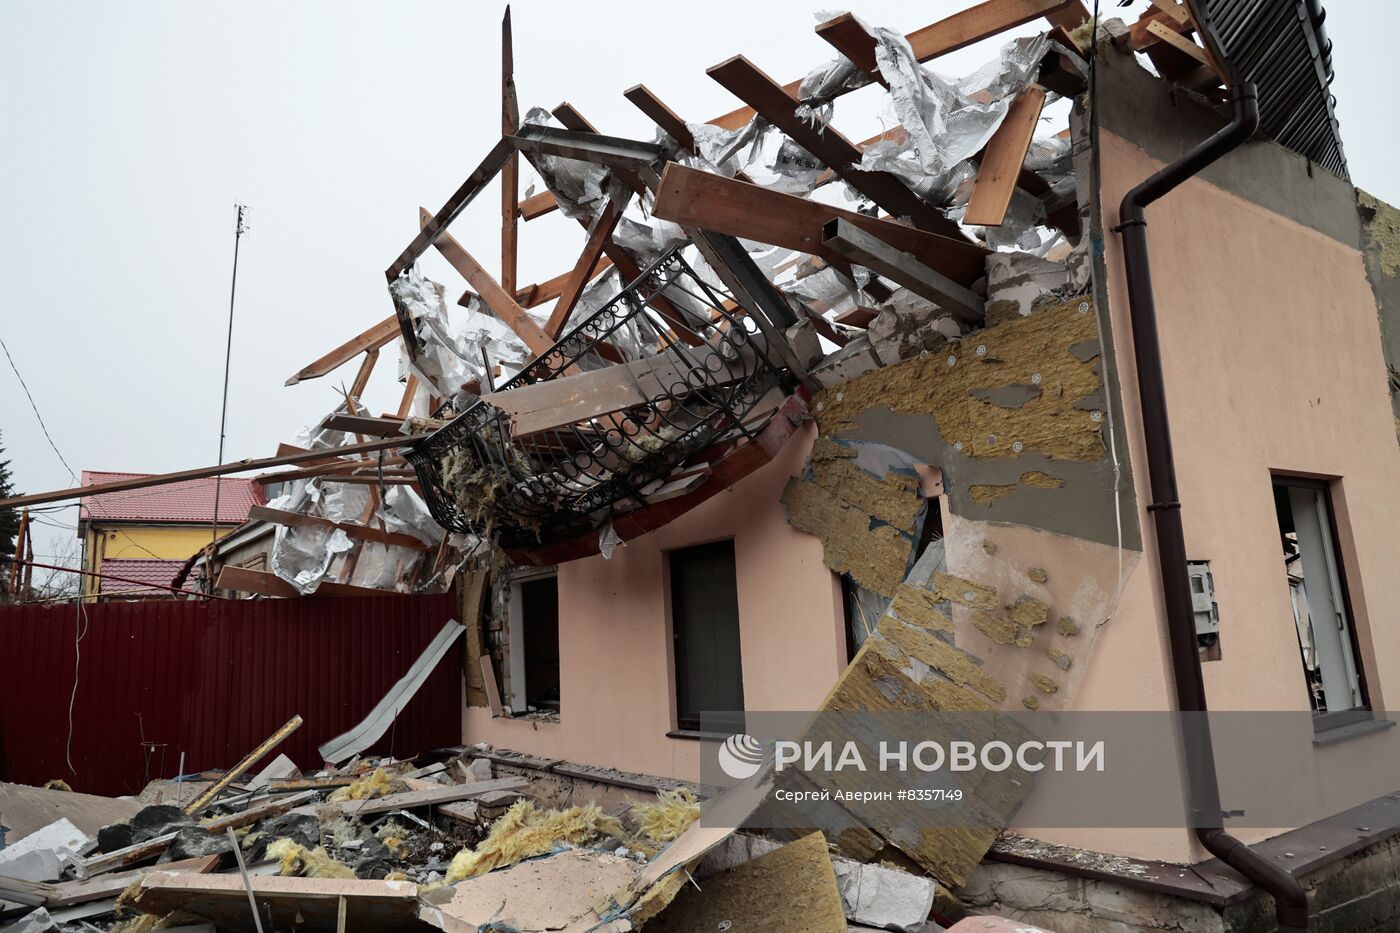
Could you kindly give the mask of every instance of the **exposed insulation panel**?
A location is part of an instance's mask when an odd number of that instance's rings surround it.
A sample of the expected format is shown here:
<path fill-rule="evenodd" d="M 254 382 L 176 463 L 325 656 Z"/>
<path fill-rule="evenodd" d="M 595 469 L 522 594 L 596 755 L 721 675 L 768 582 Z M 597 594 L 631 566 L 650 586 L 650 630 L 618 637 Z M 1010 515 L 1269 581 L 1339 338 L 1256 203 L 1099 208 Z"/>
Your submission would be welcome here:
<path fill-rule="evenodd" d="M 719 929 L 734 933 L 769 933 L 780 930 L 802 931 L 806 933 L 846 933 L 847 925 L 842 902 L 824 836 L 816 832 L 707 880 L 699 889 L 688 884 L 665 911 L 644 926 L 647 933 L 710 933 Z"/>

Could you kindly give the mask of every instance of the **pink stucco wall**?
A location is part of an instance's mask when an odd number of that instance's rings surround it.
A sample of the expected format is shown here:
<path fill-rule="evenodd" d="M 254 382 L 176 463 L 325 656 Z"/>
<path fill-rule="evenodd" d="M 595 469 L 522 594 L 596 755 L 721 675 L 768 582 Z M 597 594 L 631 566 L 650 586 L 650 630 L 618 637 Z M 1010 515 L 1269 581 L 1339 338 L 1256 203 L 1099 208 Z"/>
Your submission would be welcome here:
<path fill-rule="evenodd" d="M 1344 561 L 1372 704 L 1383 710 L 1385 694 L 1400 694 L 1400 455 L 1386 389 L 1376 304 L 1359 251 L 1203 181 L 1193 180 L 1148 209 L 1153 276 L 1188 556 L 1211 561 L 1221 621 L 1222 659 L 1204 664 L 1208 698 L 1212 709 L 1307 710 L 1308 704 L 1280 553 L 1270 471 L 1331 478 Z M 1110 311 L 1145 551 L 1115 616 L 1100 635 L 1076 704 L 1081 709 L 1169 709 L 1172 697 L 1157 561 L 1146 503 L 1150 502 L 1120 240 L 1111 234 L 1105 240 Z M 1076 831 L 1045 832 L 1056 841 L 1144 857 L 1192 860 L 1206 856 L 1184 831 Z M 1323 772 L 1375 754 L 1379 743 L 1399 742 L 1394 730 L 1302 752 L 1314 767 L 1287 776 L 1291 787 L 1334 810 L 1362 802 L 1329 798 Z M 1127 190 L 1161 165 L 1125 139 L 1102 132 L 1102 199 L 1105 225 L 1116 223 L 1116 207 Z M 1257 830 L 1238 833 L 1249 842 L 1273 834 Z"/>
<path fill-rule="evenodd" d="M 809 424 L 767 466 L 664 527 L 616 549 L 610 561 L 595 556 L 559 566 L 561 685 L 561 716 L 558 724 L 491 717 L 488 709 L 466 709 L 463 738 L 532 754 L 697 781 L 700 742 L 666 737 L 675 724 L 666 551 L 733 537 L 735 546 L 745 704 L 751 710 L 813 709 L 820 703 L 847 662 L 839 580 L 823 564 L 821 542 L 788 526 L 779 497 L 789 477 L 801 471 L 816 432 Z"/>

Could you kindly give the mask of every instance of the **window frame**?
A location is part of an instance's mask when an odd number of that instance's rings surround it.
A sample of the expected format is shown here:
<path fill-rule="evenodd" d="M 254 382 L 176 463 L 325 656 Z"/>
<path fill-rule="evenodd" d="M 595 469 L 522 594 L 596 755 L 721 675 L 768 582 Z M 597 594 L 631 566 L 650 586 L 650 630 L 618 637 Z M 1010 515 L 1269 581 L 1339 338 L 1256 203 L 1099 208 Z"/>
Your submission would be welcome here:
<path fill-rule="evenodd" d="M 1327 511 L 1328 537 L 1341 600 L 1347 623 L 1347 637 L 1355 671 L 1360 702 L 1357 706 L 1343 710 L 1313 711 L 1314 732 L 1320 734 L 1333 730 L 1347 728 L 1361 721 L 1372 719 L 1374 715 L 1365 654 L 1362 650 L 1349 582 L 1349 569 L 1345 552 L 1342 547 L 1334 487 L 1339 480 L 1277 472 L 1271 472 L 1271 494 L 1280 487 L 1310 489 L 1321 493 Z M 1306 686 L 1306 669 L 1304 669 L 1304 680 Z M 1301 645 L 1299 659 L 1301 664 Z"/>

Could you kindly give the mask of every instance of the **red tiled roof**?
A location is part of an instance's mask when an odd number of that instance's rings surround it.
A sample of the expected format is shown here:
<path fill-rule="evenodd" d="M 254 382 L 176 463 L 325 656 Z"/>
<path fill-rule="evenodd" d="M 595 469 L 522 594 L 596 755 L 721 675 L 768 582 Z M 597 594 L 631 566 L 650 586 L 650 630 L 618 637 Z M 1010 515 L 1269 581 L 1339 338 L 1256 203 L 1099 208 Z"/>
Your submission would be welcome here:
<path fill-rule="evenodd" d="M 250 480 L 224 477 L 192 480 L 160 486 L 82 497 L 83 518 L 91 520 L 210 523 L 213 519 L 216 478 L 219 483 L 219 522 L 235 524 L 245 521 L 252 505 L 265 504 L 262 488 Z M 82 485 L 111 482 L 148 476 L 153 474 L 127 473 L 83 470 Z"/>
<path fill-rule="evenodd" d="M 108 559 L 102 561 L 98 571 L 102 575 L 99 581 L 99 594 L 117 594 L 134 591 L 143 591 L 143 595 L 162 595 L 168 591 L 150 588 L 151 583 L 169 587 L 184 562 L 180 560 L 138 559 Z M 109 574 L 124 580 L 112 579 Z"/>

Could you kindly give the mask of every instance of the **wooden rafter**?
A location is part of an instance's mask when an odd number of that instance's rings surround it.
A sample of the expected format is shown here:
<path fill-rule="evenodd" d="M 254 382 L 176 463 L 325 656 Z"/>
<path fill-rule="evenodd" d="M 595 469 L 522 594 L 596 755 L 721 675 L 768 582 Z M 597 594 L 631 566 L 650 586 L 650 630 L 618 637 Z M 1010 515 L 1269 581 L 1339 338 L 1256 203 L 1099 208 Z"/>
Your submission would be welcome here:
<path fill-rule="evenodd" d="M 921 61 L 925 61 L 1043 16 L 1058 25 L 1055 18 L 1066 10 L 1083 10 L 1082 0 L 989 0 L 905 36 Z M 746 124 L 755 114 L 754 108 L 746 106 L 735 109 L 707 122 L 726 129 L 736 129 Z M 865 64 L 853 57 L 852 61 L 867 71 L 874 71 L 873 42 Z M 801 83 L 800 79 L 783 86 L 785 91 L 795 98 Z M 845 18 L 855 21 L 849 14 L 844 14 L 819 29 Z"/>
<path fill-rule="evenodd" d="M 533 308 L 559 297 L 567 280 L 572 273 L 572 269 L 547 280 L 519 288 L 515 291 L 515 299 L 523 308 Z M 612 261 L 604 255 L 594 268 L 592 278 L 596 278 L 612 266 Z M 477 294 L 468 288 L 459 298 L 457 303 L 465 308 Z"/>
<path fill-rule="evenodd" d="M 361 365 L 351 386 L 348 395 L 355 400 L 362 398 L 379 356 L 379 348 L 374 348 L 365 352 Z"/>
<path fill-rule="evenodd" d="M 593 276 L 595 267 L 603 255 L 603 251 L 620 219 L 625 205 L 610 197 L 606 205 L 589 227 L 586 242 L 573 270 L 564 284 L 559 297 L 545 327 L 546 332 L 553 340 L 559 338 L 587 284 Z"/>
<path fill-rule="evenodd" d="M 1023 167 L 1046 96 L 1045 90 L 1037 85 L 1030 85 L 1018 94 L 1011 104 L 1002 122 L 985 147 L 964 219 L 964 223 L 986 226 L 998 226 L 1002 224 Z"/>
<path fill-rule="evenodd" d="M 909 217 L 919 228 L 952 236 L 960 235 L 956 225 L 919 198 L 891 173 L 857 169 L 862 154 L 845 136 L 829 125 L 820 130 L 812 126 L 798 114 L 799 104 L 795 97 L 741 55 L 733 57 L 707 70 L 707 74 L 754 109 L 767 120 L 851 185 L 891 215 Z"/>
<path fill-rule="evenodd" d="M 984 300 L 964 286 L 931 268 L 913 256 L 844 218 L 835 218 L 826 224 L 823 231 L 823 244 L 851 261 L 862 265 L 926 298 L 965 321 L 980 323 L 984 318 Z"/>
<path fill-rule="evenodd" d="M 362 352 L 376 350 L 392 341 L 399 333 L 399 326 L 396 314 L 391 316 L 371 327 L 332 350 L 308 365 L 291 377 L 287 379 L 285 385 L 294 385 L 302 381 L 320 377 L 325 375 L 347 362 Z"/>
<path fill-rule="evenodd" d="M 832 219 L 840 217 L 876 235 L 953 280 L 966 286 L 984 273 L 985 249 L 962 238 L 944 237 L 900 224 L 672 163 L 665 166 L 652 215 L 689 227 L 698 227 L 722 234 L 746 238 L 815 255 L 839 266 L 847 261 L 822 243 L 822 227 Z"/>
<path fill-rule="evenodd" d="M 517 302 L 451 234 L 443 231 L 433 244 L 447 260 L 465 279 L 495 316 L 514 331 L 530 350 L 537 355 L 547 352 L 554 342 Z M 426 209 L 420 208 L 420 217 L 426 225 L 433 217 Z"/>
<path fill-rule="evenodd" d="M 427 250 L 455 219 L 499 172 L 510 156 L 516 152 L 514 144 L 508 139 L 502 138 L 493 147 L 474 170 L 437 213 L 433 214 L 417 235 L 386 271 L 386 279 L 392 283 Z"/>
<path fill-rule="evenodd" d="M 501 259 L 501 286 L 508 294 L 514 292 L 516 284 L 518 240 L 518 202 L 519 154 L 515 153 L 508 158 L 501 172 L 501 212 L 502 216 Z M 502 106 L 502 136 L 512 136 L 519 130 L 519 113 L 513 69 L 513 49 L 510 8 L 507 4 L 502 22 L 502 69 L 501 84 Z"/>
<path fill-rule="evenodd" d="M 263 506 L 252 506 L 248 516 L 250 520 L 260 520 L 288 526 L 321 528 L 342 530 L 349 538 L 422 551 L 431 551 L 430 546 L 410 535 L 380 530 L 366 525 L 340 521 Z"/>

